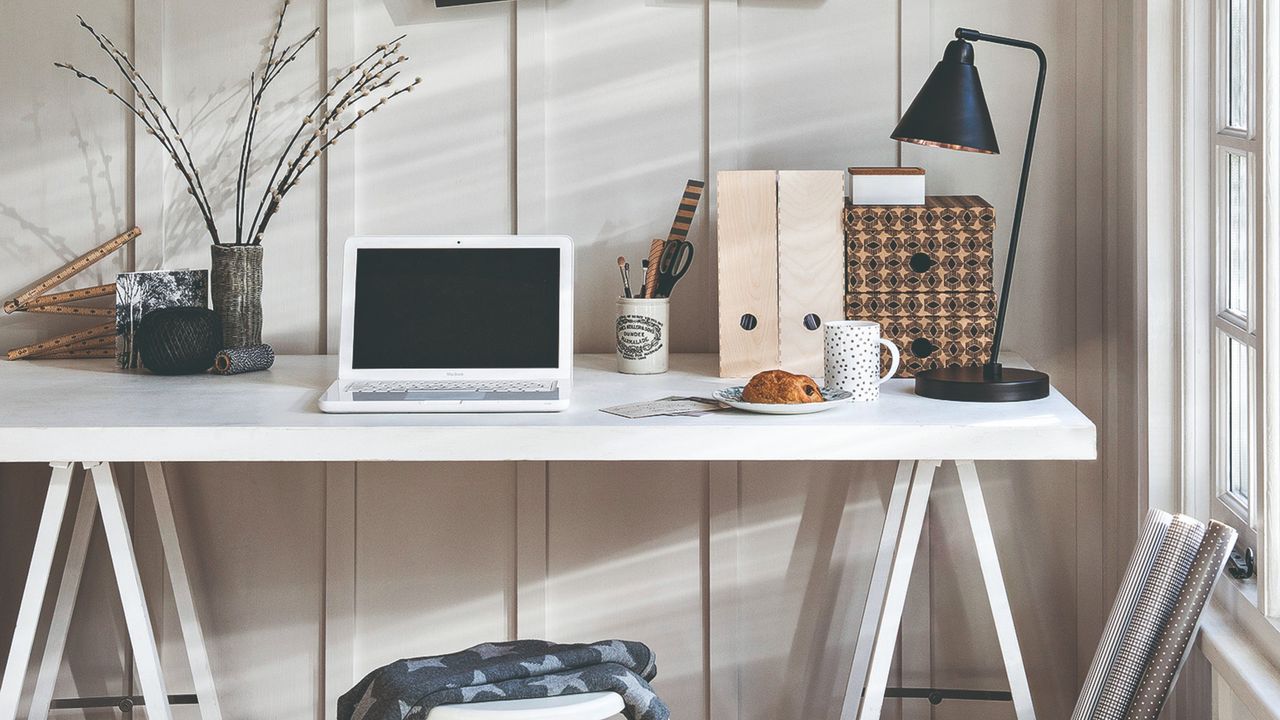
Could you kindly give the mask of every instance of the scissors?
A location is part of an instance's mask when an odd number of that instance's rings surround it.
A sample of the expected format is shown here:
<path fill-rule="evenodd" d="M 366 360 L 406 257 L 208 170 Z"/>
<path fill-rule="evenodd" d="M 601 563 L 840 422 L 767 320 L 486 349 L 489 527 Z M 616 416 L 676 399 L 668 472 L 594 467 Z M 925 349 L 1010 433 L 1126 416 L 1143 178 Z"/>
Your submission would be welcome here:
<path fill-rule="evenodd" d="M 657 284 L 655 297 L 669 297 L 676 283 L 687 273 L 693 258 L 693 245 L 689 242 L 677 239 L 669 239 L 666 244 L 659 263 Z"/>

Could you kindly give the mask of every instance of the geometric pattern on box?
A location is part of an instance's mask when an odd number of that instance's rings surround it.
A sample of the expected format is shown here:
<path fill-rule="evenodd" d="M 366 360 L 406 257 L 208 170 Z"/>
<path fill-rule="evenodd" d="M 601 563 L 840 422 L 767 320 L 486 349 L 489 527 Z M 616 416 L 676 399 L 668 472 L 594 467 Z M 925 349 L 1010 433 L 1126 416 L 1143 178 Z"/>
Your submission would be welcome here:
<path fill-rule="evenodd" d="M 862 206 L 846 204 L 844 214 L 845 246 L 845 314 L 847 318 L 880 321 L 884 337 L 899 347 L 902 357 L 896 376 L 911 377 L 922 370 L 955 365 L 980 365 L 988 359 L 993 340 L 996 310 L 992 271 L 995 212 L 991 205 L 978 196 L 928 196 L 924 206 Z M 888 353 L 882 355 L 882 369 L 889 369 Z"/>
<path fill-rule="evenodd" d="M 917 372 L 949 365 L 980 365 L 989 357 L 993 340 L 995 321 L 993 316 L 961 316 L 941 318 L 879 317 L 883 337 L 899 347 L 902 356 L 897 377 L 913 377 Z M 886 372 L 890 366 L 889 353 L 881 353 L 881 373 Z"/>
<path fill-rule="evenodd" d="M 977 316 L 994 314 L 996 309 L 993 295 L 989 293 L 946 293 L 928 292 L 906 293 L 870 293 L 861 292 L 847 294 L 846 301 L 848 313 L 859 318 L 877 318 L 889 316 L 934 317 Z"/>
<path fill-rule="evenodd" d="M 990 291 L 992 287 L 992 237 L 994 230 L 994 210 L 977 196 L 929 196 L 923 209 L 910 206 L 845 206 L 846 257 L 846 292 L 889 292 L 942 290 L 951 291 Z"/>

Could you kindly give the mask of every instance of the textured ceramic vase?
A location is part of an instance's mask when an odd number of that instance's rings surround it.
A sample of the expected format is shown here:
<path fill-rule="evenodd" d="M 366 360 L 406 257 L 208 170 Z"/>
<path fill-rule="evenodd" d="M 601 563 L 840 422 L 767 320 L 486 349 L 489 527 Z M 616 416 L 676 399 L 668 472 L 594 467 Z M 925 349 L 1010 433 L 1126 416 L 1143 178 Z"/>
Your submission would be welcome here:
<path fill-rule="evenodd" d="M 263 315 L 261 300 L 263 284 L 262 268 L 263 250 L 262 246 L 237 245 L 212 245 L 211 250 L 212 259 L 210 285 L 213 308 L 220 316 L 223 332 L 223 341 L 226 347 L 240 347 L 261 344 Z"/>

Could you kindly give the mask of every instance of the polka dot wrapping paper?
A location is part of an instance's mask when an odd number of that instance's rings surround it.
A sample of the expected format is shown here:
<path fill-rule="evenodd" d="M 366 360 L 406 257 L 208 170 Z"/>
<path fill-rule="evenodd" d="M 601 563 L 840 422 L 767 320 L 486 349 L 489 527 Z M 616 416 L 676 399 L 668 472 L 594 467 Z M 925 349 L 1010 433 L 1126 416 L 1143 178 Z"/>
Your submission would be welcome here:
<path fill-rule="evenodd" d="M 1139 539 L 1122 580 L 1089 671 L 1079 697 L 1071 720 L 1092 720 L 1104 683 L 1117 654 L 1120 643 L 1134 611 L 1139 597 L 1150 576 L 1152 565 L 1173 520 L 1173 515 L 1153 508 L 1147 514 Z"/>
<path fill-rule="evenodd" d="M 1094 716 L 1094 720 L 1123 720 L 1161 635 L 1169 622 L 1204 536 L 1205 526 L 1191 517 L 1176 515 L 1154 560 L 1150 576 L 1143 589 L 1117 651 L 1115 660 L 1105 679 Z"/>
<path fill-rule="evenodd" d="M 1237 537 L 1235 529 L 1211 520 L 1174 609 L 1173 614 L 1160 637 L 1142 680 L 1126 714 L 1126 720 L 1156 720 L 1164 705 L 1172 685 L 1185 660 L 1195 634 L 1199 627 L 1201 614 L 1221 574 Z"/>

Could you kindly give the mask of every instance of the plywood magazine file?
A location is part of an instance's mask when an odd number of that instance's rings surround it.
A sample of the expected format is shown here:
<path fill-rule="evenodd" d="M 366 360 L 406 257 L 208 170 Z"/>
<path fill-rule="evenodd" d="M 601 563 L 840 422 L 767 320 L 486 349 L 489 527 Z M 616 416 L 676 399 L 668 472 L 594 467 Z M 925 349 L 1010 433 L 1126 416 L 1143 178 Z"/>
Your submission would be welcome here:
<path fill-rule="evenodd" d="M 844 240 L 841 222 L 844 202 L 844 173 L 840 171 L 723 171 L 717 177 L 719 312 L 719 369 L 721 377 L 747 377 L 763 370 L 778 368 L 811 375 L 821 375 L 823 362 L 822 321 L 843 318 Z"/>
<path fill-rule="evenodd" d="M 117 286 L 113 283 L 60 292 L 50 291 L 113 253 L 140 235 L 141 230 L 135 227 L 96 247 L 58 269 L 18 296 L 3 303 L 4 313 L 27 312 L 74 315 L 90 317 L 111 317 L 110 321 L 33 344 L 12 349 L 7 352 L 8 360 L 71 358 L 110 358 L 115 356 L 115 341 L 116 327 L 114 307 L 97 307 L 74 304 L 84 300 L 115 295 Z"/>

